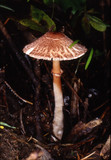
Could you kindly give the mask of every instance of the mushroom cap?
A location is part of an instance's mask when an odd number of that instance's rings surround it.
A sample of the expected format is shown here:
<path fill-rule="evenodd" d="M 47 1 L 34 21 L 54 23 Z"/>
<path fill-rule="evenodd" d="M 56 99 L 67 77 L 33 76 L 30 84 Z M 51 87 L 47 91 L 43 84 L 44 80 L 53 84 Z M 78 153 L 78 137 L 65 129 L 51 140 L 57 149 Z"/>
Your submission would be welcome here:
<path fill-rule="evenodd" d="M 34 58 L 38 59 L 51 60 L 61 60 L 59 61 L 66 60 L 70 60 L 78 58 L 85 54 L 87 51 L 86 47 L 78 43 L 71 47 L 72 48 L 68 47 L 74 42 L 64 34 L 59 32 L 48 32 L 33 42 L 27 45 L 23 48 L 23 52 Z"/>

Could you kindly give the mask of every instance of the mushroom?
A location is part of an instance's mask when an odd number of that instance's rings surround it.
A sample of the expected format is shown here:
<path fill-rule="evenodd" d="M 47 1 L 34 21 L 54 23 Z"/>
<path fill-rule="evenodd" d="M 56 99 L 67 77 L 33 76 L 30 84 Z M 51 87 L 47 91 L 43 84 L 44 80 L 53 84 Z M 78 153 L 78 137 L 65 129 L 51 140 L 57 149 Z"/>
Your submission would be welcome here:
<path fill-rule="evenodd" d="M 54 92 L 55 106 L 53 124 L 53 132 L 56 138 L 60 140 L 61 140 L 63 133 L 63 126 L 64 128 L 63 121 L 63 107 L 64 105 L 63 100 L 63 96 L 61 84 L 61 77 L 62 71 L 60 67 L 60 61 L 65 60 L 70 60 L 78 58 L 85 54 L 86 50 L 87 51 L 86 47 L 78 43 L 71 47 L 69 46 L 74 42 L 64 34 L 59 32 L 48 32 L 30 44 L 26 45 L 23 50 L 23 52 L 34 58 L 39 59 L 49 60 L 53 62 L 52 75 L 53 73 L 53 88 Z"/>

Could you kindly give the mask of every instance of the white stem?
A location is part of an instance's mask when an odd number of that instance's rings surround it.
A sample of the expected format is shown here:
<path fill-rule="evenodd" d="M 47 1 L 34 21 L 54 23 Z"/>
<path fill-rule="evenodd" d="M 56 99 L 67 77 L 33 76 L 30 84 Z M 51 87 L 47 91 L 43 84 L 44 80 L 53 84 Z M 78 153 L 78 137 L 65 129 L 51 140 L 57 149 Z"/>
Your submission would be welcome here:
<path fill-rule="evenodd" d="M 59 76 L 57 76 L 57 74 L 59 75 L 61 74 L 60 63 L 59 61 L 54 61 L 53 64 L 53 87 L 54 91 L 55 105 L 54 115 L 53 124 L 53 132 L 56 137 L 61 140 L 63 133 L 63 104 L 64 106 L 63 101 L 63 97 L 61 83 L 61 77 Z"/>

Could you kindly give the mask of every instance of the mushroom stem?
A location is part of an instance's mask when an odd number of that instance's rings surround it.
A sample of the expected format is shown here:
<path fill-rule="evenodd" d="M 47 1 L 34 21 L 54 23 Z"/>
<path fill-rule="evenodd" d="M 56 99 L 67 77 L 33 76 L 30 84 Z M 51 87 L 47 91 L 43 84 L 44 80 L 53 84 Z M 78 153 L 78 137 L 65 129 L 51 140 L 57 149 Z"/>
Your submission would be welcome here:
<path fill-rule="evenodd" d="M 55 105 L 54 115 L 53 124 L 53 132 L 56 137 L 60 140 L 61 140 L 63 133 L 63 104 L 64 106 L 63 101 L 63 97 L 61 83 L 61 74 L 60 61 L 53 61 L 53 67 L 52 71 L 53 75 L 53 87 L 54 91 Z"/>

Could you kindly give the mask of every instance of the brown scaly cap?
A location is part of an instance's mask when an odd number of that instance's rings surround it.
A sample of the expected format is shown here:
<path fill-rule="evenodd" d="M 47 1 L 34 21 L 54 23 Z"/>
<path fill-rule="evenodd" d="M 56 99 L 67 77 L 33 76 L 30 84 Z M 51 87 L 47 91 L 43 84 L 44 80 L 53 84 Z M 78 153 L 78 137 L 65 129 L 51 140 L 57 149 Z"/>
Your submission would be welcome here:
<path fill-rule="evenodd" d="M 69 46 L 74 42 L 64 34 L 59 32 L 48 32 L 33 42 L 29 44 L 24 47 L 23 52 L 34 58 L 38 59 L 51 60 L 61 60 L 59 61 L 66 60 L 70 60 L 78 58 L 85 54 L 87 51 L 86 47 L 78 43 L 73 46 L 74 47 L 69 48 Z"/>

